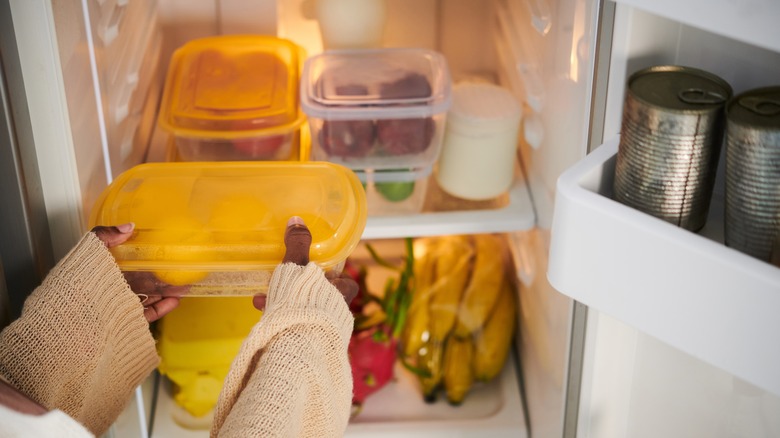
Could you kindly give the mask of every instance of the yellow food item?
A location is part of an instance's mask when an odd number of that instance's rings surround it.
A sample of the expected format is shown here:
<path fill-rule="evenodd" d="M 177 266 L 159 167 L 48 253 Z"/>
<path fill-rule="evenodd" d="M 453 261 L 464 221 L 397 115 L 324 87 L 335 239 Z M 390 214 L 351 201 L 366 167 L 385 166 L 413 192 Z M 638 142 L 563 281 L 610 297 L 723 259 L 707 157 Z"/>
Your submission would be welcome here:
<path fill-rule="evenodd" d="M 206 415 L 215 405 L 232 361 L 252 328 L 261 318 L 262 313 L 256 310 L 252 304 L 252 296 L 240 297 L 188 297 L 182 298 L 177 309 L 161 319 L 157 328 L 157 350 L 160 357 L 159 371 L 169 379 L 173 384 L 175 402 L 193 416 L 198 417 Z"/>
<path fill-rule="evenodd" d="M 205 278 L 208 273 L 191 266 L 186 262 L 200 262 L 209 260 L 210 256 L 208 249 L 211 242 L 210 234 L 203 229 L 203 224 L 189 216 L 180 215 L 176 216 L 166 216 L 155 223 L 152 229 L 138 231 L 137 241 L 151 244 L 158 248 L 157 253 L 157 259 L 161 262 L 171 262 L 171 269 L 158 270 L 153 273 L 162 281 L 171 285 L 179 286 L 197 283 Z"/>
<path fill-rule="evenodd" d="M 478 381 L 490 381 L 499 374 L 505 364 L 516 328 L 516 312 L 517 314 L 515 291 L 510 281 L 504 279 L 498 299 L 482 330 L 477 333 L 475 338 L 474 375 Z"/>
<path fill-rule="evenodd" d="M 425 346 L 418 351 L 418 355 L 417 362 L 420 369 L 430 375 L 426 376 L 421 376 L 420 381 L 422 388 L 423 396 L 426 402 L 433 402 L 436 398 L 436 393 L 441 383 L 443 374 L 444 343 L 429 341 Z"/>
<path fill-rule="evenodd" d="M 207 225 L 213 232 L 214 239 L 219 243 L 245 243 L 257 238 L 254 235 L 256 231 L 264 231 L 270 227 L 273 216 L 268 205 L 256 197 L 246 194 L 236 194 L 219 201 L 213 208 Z"/>
<path fill-rule="evenodd" d="M 454 327 L 462 295 L 469 277 L 473 250 L 466 236 L 448 236 L 442 238 L 436 261 L 436 280 L 432 287 L 430 308 L 430 331 L 431 339 L 436 342 L 443 342 Z"/>
<path fill-rule="evenodd" d="M 446 393 L 447 400 L 454 405 L 458 405 L 462 403 L 466 395 L 469 391 L 474 381 L 474 374 L 472 368 L 472 364 L 474 353 L 474 346 L 471 337 L 462 338 L 452 337 L 447 340 L 444 355 L 444 365 L 443 381 Z"/>
<path fill-rule="evenodd" d="M 454 332 L 455 336 L 462 338 L 471 337 L 472 333 L 484 325 L 489 314 L 495 305 L 500 293 L 504 276 L 503 249 L 503 241 L 497 236 L 484 234 L 474 236 L 474 242 L 476 248 L 474 266 L 469 283 L 460 302 L 457 322 Z"/>
<path fill-rule="evenodd" d="M 429 306 L 432 286 L 435 274 L 434 270 L 436 257 L 435 250 L 436 239 L 419 239 L 415 244 L 414 252 L 416 255 L 413 268 L 414 272 L 413 295 L 408 310 L 406 323 L 403 334 L 403 352 L 408 357 L 414 357 L 419 350 L 424 346 L 430 335 L 429 330 Z"/>

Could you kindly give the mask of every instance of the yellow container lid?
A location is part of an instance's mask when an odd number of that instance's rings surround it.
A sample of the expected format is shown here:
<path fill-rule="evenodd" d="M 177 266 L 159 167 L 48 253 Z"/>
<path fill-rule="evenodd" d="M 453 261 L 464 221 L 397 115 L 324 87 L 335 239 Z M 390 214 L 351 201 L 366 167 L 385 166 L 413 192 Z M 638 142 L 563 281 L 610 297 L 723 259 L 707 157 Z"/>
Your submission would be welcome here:
<path fill-rule="evenodd" d="M 159 123 L 165 129 L 181 137 L 228 139 L 282 134 L 294 131 L 304 122 L 305 116 L 299 108 L 298 87 L 304 50 L 289 40 L 269 36 L 253 35 L 228 35 L 203 38 L 190 41 L 175 51 L 170 63 L 161 104 Z"/>
<path fill-rule="evenodd" d="M 271 273 L 282 260 L 285 249 L 283 239 L 288 218 L 301 216 L 312 233 L 310 259 L 326 270 L 339 269 L 360 240 L 366 221 L 366 203 L 364 190 L 354 172 L 342 166 L 326 162 L 187 162 L 142 164 L 123 173 L 104 190 L 93 209 L 89 226 L 135 223 L 134 234 L 129 241 L 111 249 L 122 271 L 146 271 L 155 273 L 160 280 L 173 285 L 202 285 L 211 289 L 192 290 L 192 295 L 231 295 L 254 294 L 266 289 Z M 226 285 L 236 283 L 231 273 L 242 274 L 247 284 L 245 290 L 227 290 Z"/>

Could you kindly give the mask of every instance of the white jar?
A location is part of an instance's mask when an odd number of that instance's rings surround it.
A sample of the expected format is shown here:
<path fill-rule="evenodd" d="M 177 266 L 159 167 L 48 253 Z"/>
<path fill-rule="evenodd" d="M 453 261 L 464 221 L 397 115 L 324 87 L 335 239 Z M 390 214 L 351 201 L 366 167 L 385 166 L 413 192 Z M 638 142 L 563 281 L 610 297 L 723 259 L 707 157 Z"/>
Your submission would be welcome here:
<path fill-rule="evenodd" d="M 318 0 L 316 8 L 324 49 L 375 48 L 381 47 L 385 20 L 385 0 Z"/>
<path fill-rule="evenodd" d="M 452 195 L 467 200 L 485 200 L 497 197 L 507 191 L 513 182 L 519 129 L 522 112 L 520 104 L 509 90 L 495 85 L 484 83 L 463 83 L 455 86 L 453 90 L 453 104 L 448 113 L 444 138 L 436 176 L 438 183 L 443 190 Z"/>

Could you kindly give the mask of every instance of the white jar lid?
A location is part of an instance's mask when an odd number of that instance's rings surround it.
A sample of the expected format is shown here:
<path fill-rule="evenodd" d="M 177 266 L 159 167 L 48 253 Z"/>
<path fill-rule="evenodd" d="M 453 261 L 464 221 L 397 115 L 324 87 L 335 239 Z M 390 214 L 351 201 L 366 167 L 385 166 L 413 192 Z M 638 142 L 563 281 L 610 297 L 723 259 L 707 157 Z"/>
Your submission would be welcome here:
<path fill-rule="evenodd" d="M 516 128 L 519 123 L 522 113 L 522 109 L 517 99 L 508 89 L 488 83 L 468 82 L 455 85 L 452 92 L 453 102 L 448 114 L 447 127 L 464 133 L 478 133 L 502 131 L 508 129 Z"/>

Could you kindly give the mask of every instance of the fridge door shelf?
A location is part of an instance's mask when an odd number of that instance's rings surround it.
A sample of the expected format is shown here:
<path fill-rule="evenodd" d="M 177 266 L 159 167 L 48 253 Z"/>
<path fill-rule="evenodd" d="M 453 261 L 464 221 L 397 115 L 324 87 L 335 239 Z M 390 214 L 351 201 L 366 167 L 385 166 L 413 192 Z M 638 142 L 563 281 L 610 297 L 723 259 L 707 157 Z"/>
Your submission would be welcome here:
<path fill-rule="evenodd" d="M 597 148 L 583 160 L 562 174 L 557 183 L 556 203 L 552 229 L 548 278 L 552 286 L 562 293 L 596 310 L 614 317 L 691 355 L 723 369 L 776 395 L 780 394 L 780 320 L 776 315 L 780 305 L 780 268 L 758 260 L 727 247 L 722 242 L 723 200 L 714 197 L 707 224 L 698 234 L 690 232 L 616 202 L 610 198 L 619 137 Z"/>
<path fill-rule="evenodd" d="M 780 51 L 780 29 L 777 25 L 777 18 L 780 14 L 780 3 L 775 0 L 755 0 L 745 1 L 723 0 L 687 0 L 683 2 L 676 0 L 613 0 L 618 3 L 634 7 L 717 34 L 775 51 Z"/>
<path fill-rule="evenodd" d="M 345 437 L 352 438 L 378 438 L 403 436 L 410 437 L 442 438 L 456 436 L 464 438 L 477 438 L 481 436 L 523 438 L 528 436 L 524 415 L 524 409 L 519 387 L 517 366 L 511 357 L 499 377 L 490 383 L 474 387 L 461 406 L 455 407 L 449 405 L 442 399 L 433 404 L 427 404 L 423 401 L 414 376 L 399 365 L 396 369 L 396 379 L 367 399 L 360 414 L 348 426 Z M 170 394 L 169 385 L 161 384 L 157 388 L 157 400 L 151 437 L 161 437 L 204 438 L 209 436 L 208 429 L 196 430 L 182 428 L 172 418 L 179 409 Z M 133 415 L 127 411 L 123 415 Z"/>

